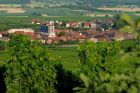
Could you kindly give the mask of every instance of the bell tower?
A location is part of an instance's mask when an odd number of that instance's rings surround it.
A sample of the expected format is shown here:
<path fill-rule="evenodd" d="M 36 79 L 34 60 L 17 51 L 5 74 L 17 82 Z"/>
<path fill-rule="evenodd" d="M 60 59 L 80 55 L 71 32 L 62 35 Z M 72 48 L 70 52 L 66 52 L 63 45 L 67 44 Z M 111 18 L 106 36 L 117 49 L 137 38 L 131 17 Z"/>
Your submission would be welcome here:
<path fill-rule="evenodd" d="M 56 36 L 55 32 L 54 21 L 50 21 L 49 23 L 48 30 L 48 37 L 55 37 Z"/>

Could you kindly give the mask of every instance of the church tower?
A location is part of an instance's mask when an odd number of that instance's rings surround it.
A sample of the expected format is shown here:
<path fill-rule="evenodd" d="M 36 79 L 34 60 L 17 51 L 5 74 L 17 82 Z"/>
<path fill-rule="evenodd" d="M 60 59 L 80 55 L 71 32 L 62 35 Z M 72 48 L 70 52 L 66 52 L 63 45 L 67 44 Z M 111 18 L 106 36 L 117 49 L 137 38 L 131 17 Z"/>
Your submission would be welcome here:
<path fill-rule="evenodd" d="M 50 21 L 49 23 L 48 30 L 48 37 L 55 37 L 56 36 L 55 32 L 54 21 Z"/>

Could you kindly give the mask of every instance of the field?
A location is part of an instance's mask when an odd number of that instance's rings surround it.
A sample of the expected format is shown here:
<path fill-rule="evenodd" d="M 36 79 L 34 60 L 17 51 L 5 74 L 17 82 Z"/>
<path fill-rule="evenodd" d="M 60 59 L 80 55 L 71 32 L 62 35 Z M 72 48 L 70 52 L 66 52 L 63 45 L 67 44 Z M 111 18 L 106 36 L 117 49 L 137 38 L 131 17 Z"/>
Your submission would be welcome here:
<path fill-rule="evenodd" d="M 0 8 L 0 11 L 5 11 L 7 13 L 25 13 L 26 11 L 24 9 L 20 8 Z"/>
<path fill-rule="evenodd" d="M 39 16 L 44 15 L 44 14 L 48 16 L 77 16 L 82 15 L 80 13 L 72 10 L 73 9 L 65 8 L 0 8 L 0 15 L 8 15 L 6 16 L 11 15 L 18 15 L 16 16 L 20 15 L 24 16 L 22 15 L 31 16 L 36 16 L 34 15 Z"/>
<path fill-rule="evenodd" d="M 74 72 L 77 72 L 79 70 L 80 66 L 78 55 L 77 47 L 61 47 L 57 46 L 59 47 L 55 46 L 57 47 L 52 48 L 54 47 L 50 48 L 49 49 L 49 53 L 53 56 L 57 58 L 60 57 L 62 60 L 62 64 L 65 66 L 63 67 Z"/>
<path fill-rule="evenodd" d="M 96 8 L 99 10 L 104 10 L 117 11 L 130 12 L 140 11 L 140 8 Z"/>
<path fill-rule="evenodd" d="M 113 17 L 115 15 L 109 14 L 100 14 L 92 13 L 90 14 L 86 14 L 86 16 L 95 17 L 104 17 L 108 16 L 109 17 Z"/>
<path fill-rule="evenodd" d="M 38 17 L 50 18 L 51 17 L 54 19 L 58 19 L 62 17 L 64 18 L 65 19 L 64 20 L 68 17 L 70 16 L 71 17 L 77 17 L 78 19 L 79 20 L 78 16 L 79 18 L 80 16 L 80 18 L 84 16 L 87 17 L 95 17 L 102 18 L 108 16 L 108 17 L 112 17 L 117 14 L 119 14 L 125 12 L 126 12 L 135 16 L 139 16 L 140 8 L 98 8 L 94 10 L 88 11 L 90 10 L 76 10 L 68 8 L 0 8 L 0 16 L 16 16 L 14 17 L 19 16 L 17 17 L 21 16 L 21 17 L 23 16 Z M 66 17 L 66 18 L 65 18 L 63 17 Z"/>
<path fill-rule="evenodd" d="M 36 8 L 26 8 L 25 11 L 26 9 L 26 14 L 29 14 L 30 15 L 35 13 L 40 14 L 47 14 L 49 16 L 77 16 L 80 14 L 78 14 L 71 9 L 65 8 L 41 8 L 43 9 L 39 8 L 34 9 Z"/>

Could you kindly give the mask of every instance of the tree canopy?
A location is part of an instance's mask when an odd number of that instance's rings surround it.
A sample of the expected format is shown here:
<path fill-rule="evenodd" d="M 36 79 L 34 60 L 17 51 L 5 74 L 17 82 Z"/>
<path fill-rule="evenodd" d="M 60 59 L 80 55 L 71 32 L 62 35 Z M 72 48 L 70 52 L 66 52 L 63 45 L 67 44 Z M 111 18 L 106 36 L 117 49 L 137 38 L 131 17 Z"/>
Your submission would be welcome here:
<path fill-rule="evenodd" d="M 50 57 L 49 56 L 47 51 L 45 47 L 44 47 L 37 41 L 31 41 L 30 37 L 26 36 L 17 35 L 13 35 L 11 38 L 10 42 L 8 44 L 10 59 L 6 65 L 6 78 L 5 78 L 7 90 L 6 92 L 9 93 L 46 93 L 44 92 L 51 93 L 55 93 L 55 89 L 54 86 L 57 82 L 56 81 L 56 72 L 54 67 L 55 65 L 55 60 L 54 60 Z"/>

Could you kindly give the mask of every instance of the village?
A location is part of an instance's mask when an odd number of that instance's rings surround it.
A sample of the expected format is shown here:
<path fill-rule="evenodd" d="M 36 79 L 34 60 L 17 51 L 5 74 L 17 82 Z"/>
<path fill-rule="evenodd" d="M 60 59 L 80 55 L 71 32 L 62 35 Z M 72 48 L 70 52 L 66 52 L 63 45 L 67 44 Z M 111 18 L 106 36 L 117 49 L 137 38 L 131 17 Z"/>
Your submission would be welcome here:
<path fill-rule="evenodd" d="M 103 42 L 105 41 L 109 42 L 114 41 L 118 41 L 132 39 L 136 39 L 136 37 L 134 34 L 130 33 L 123 33 L 116 29 L 115 28 L 113 25 L 114 23 L 114 21 L 110 19 L 105 21 L 101 20 L 95 21 L 97 20 L 83 22 L 75 21 L 64 22 L 54 21 L 43 21 L 39 19 L 32 19 L 31 22 L 31 24 L 35 24 L 40 26 L 39 31 L 35 32 L 32 28 L 27 28 L 9 29 L 8 31 L 0 32 L 0 40 L 8 42 L 10 40 L 9 37 L 12 34 L 16 34 L 27 35 L 31 37 L 33 41 L 34 40 L 39 40 L 43 43 L 46 44 L 58 44 L 63 42 L 64 44 L 67 42 L 73 42 L 77 41 L 78 42 L 83 42 L 81 41 L 87 40 L 93 42 Z"/>

